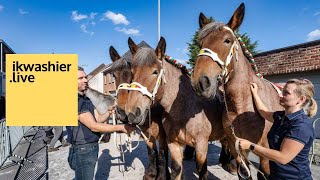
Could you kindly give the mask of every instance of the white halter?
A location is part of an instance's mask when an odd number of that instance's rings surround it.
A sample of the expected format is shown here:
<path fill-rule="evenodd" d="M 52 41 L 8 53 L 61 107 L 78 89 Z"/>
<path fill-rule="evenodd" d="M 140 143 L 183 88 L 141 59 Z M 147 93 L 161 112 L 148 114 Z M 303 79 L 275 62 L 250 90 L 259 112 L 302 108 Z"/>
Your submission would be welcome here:
<path fill-rule="evenodd" d="M 125 83 L 120 84 L 117 89 L 116 94 L 117 95 L 119 90 L 121 89 L 130 90 L 140 91 L 143 95 L 147 95 L 153 102 L 155 98 L 155 97 L 161 83 L 161 79 L 163 78 L 165 84 L 165 82 L 164 69 L 161 69 L 155 85 L 153 89 L 152 93 L 149 92 L 146 87 L 137 82 L 132 82 L 131 84 Z"/>
<path fill-rule="evenodd" d="M 205 48 L 201 49 L 198 55 L 198 57 L 201 56 L 209 56 L 213 61 L 218 63 L 221 67 L 223 70 L 221 75 L 226 78 L 226 82 L 228 77 L 228 70 L 227 68 L 230 63 L 232 58 L 234 54 L 234 49 L 236 49 L 236 60 L 238 60 L 238 48 L 237 41 L 235 40 L 230 49 L 227 57 L 225 61 L 222 61 L 219 57 L 217 53 L 207 48 Z M 232 32 L 233 36 L 235 36 L 233 32 L 230 28 L 226 27 L 223 27 L 226 29 Z"/>

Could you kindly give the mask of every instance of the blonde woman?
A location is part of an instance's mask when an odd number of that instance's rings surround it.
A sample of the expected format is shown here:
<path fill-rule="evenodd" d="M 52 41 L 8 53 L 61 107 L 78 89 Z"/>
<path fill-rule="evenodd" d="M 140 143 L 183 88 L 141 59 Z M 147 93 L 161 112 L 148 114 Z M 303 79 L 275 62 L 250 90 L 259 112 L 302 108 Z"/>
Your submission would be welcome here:
<path fill-rule="evenodd" d="M 263 156 L 270 159 L 270 179 L 312 179 L 309 163 L 308 156 L 315 134 L 310 117 L 313 117 L 317 111 L 317 105 L 314 99 L 314 86 L 308 79 L 291 79 L 285 84 L 282 95 L 280 98 L 280 105 L 284 106 L 284 111 L 270 112 L 263 103 L 258 94 L 258 89 L 257 84 L 251 82 L 251 90 L 254 98 L 255 104 L 261 116 L 267 120 L 274 122 L 268 134 L 268 140 L 270 149 L 255 144 L 247 140 L 243 139 L 240 140 L 240 147 L 244 150 L 250 150 L 255 154 Z"/>

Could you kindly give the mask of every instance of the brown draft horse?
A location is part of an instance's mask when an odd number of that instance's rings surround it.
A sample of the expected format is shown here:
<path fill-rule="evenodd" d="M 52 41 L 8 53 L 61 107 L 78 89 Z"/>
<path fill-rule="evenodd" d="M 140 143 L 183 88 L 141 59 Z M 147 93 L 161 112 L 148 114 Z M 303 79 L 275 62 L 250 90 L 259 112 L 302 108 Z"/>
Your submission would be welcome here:
<path fill-rule="evenodd" d="M 270 111 L 274 111 L 282 109 L 279 103 L 279 98 L 277 93 L 271 84 L 257 77 L 252 69 L 250 64 L 242 52 L 240 44 L 235 36 L 234 32 L 241 24 L 244 16 L 245 8 L 243 2 L 234 13 L 228 24 L 224 25 L 223 23 L 212 22 L 201 13 L 199 18 L 199 22 L 201 30 L 199 33 L 199 43 L 202 49 L 198 56 L 192 77 L 192 85 L 198 95 L 206 98 L 210 98 L 214 97 L 219 86 L 224 88 L 226 103 L 228 110 L 224 113 L 223 126 L 228 139 L 228 142 L 232 155 L 237 158 L 238 165 L 240 160 L 234 146 L 236 140 L 232 129 L 234 127 L 235 136 L 247 139 L 268 148 L 267 134 L 272 124 L 264 120 L 256 110 L 250 89 L 250 82 L 254 82 L 258 84 L 259 90 L 259 95 Z M 260 156 L 260 169 L 265 175 L 269 175 L 269 160 Z M 258 173 L 258 179 L 262 177 Z M 245 153 L 247 158 L 248 152 Z M 239 50 L 236 49 L 238 45 Z"/>
<path fill-rule="evenodd" d="M 171 179 L 181 179 L 182 172 L 183 148 L 185 144 L 196 148 L 196 166 L 199 173 L 199 179 L 207 179 L 207 161 L 208 141 L 221 139 L 224 135 L 222 124 L 222 115 L 223 107 L 218 100 L 212 100 L 204 101 L 200 99 L 192 89 L 190 78 L 182 71 L 163 59 L 166 46 L 165 40 L 162 36 L 155 51 L 150 48 L 140 48 L 129 38 L 128 44 L 133 56 L 131 67 L 133 78 L 133 84 L 139 85 L 141 89 L 147 88 L 148 91 L 155 94 L 153 90 L 157 83 L 159 87 L 154 100 L 138 91 L 129 91 L 129 95 L 125 111 L 130 121 L 137 123 L 141 121 L 147 116 L 150 106 L 161 105 L 164 109 L 162 123 L 166 133 L 166 137 L 171 157 Z"/>
<path fill-rule="evenodd" d="M 141 130 L 147 135 L 145 136 L 150 136 L 149 140 L 146 142 L 148 151 L 149 162 L 149 166 L 145 172 L 144 179 L 168 179 L 169 177 L 168 164 L 167 166 L 168 158 L 168 148 L 163 127 L 161 122 L 161 118 L 163 110 L 160 106 L 152 108 L 151 126 L 147 125 L 141 126 Z M 111 46 L 109 50 L 110 56 L 113 62 L 112 64 L 106 73 L 111 73 L 115 78 L 115 82 L 116 86 L 117 86 L 123 83 L 130 83 L 132 78 L 130 69 L 130 65 L 131 59 L 127 59 L 121 58 L 117 51 Z M 127 90 L 119 90 L 117 96 L 117 108 L 116 106 L 117 114 L 117 118 L 124 122 L 128 121 L 124 110 L 127 102 L 128 92 Z M 157 149 L 156 140 L 158 140 L 159 144 L 159 152 Z"/>

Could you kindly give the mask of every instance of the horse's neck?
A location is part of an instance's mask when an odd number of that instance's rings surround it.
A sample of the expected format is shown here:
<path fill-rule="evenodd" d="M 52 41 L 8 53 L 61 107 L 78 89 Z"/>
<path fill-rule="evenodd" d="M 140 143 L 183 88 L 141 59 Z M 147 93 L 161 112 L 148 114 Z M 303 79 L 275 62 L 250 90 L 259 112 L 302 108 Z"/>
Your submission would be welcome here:
<path fill-rule="evenodd" d="M 236 62 L 233 63 L 233 69 L 231 73 L 230 78 L 226 85 L 225 84 L 225 89 L 226 95 L 227 93 L 226 99 L 230 106 L 233 106 L 234 111 L 241 111 L 244 109 L 243 104 L 244 103 L 251 100 L 250 82 L 252 82 L 253 76 L 256 76 L 252 70 L 250 65 L 248 61 L 244 56 L 242 52 L 239 52 L 239 60 L 232 59 Z"/>
<path fill-rule="evenodd" d="M 250 86 L 251 82 L 257 83 L 261 89 L 259 94 L 264 95 L 260 98 L 267 98 L 270 100 L 277 99 L 278 95 L 277 93 L 269 83 L 256 76 L 256 75 L 252 69 L 250 64 L 244 56 L 242 52 L 240 52 L 238 61 L 234 65 L 232 77 L 227 83 L 225 87 L 225 90 L 227 94 L 226 99 L 229 106 L 239 113 L 240 112 L 248 110 L 248 108 L 252 107 L 247 105 L 254 103 L 252 97 Z M 276 110 L 281 109 L 280 105 L 272 103 L 265 103 L 265 104 L 269 110 Z"/>
<path fill-rule="evenodd" d="M 115 100 L 111 95 L 105 95 L 101 93 L 90 88 L 88 88 L 85 93 L 87 97 L 91 100 L 93 104 L 99 113 L 100 114 L 104 114 L 109 108 L 109 106 L 113 105 Z"/>
<path fill-rule="evenodd" d="M 180 93 L 190 90 L 192 91 L 190 80 L 186 75 L 182 74 L 181 70 L 175 67 L 169 63 L 164 60 L 163 61 L 163 67 L 165 70 L 165 74 L 166 84 L 163 85 L 163 95 L 160 101 L 160 103 L 165 110 L 168 111 L 171 109 L 172 105 L 177 98 L 184 98 L 181 96 L 186 96 L 184 95 L 188 93 Z"/>

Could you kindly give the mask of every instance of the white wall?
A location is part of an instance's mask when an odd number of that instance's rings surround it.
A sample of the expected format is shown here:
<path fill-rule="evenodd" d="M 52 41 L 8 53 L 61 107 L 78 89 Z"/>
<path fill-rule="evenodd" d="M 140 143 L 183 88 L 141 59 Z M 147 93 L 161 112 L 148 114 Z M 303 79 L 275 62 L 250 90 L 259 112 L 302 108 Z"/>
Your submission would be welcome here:
<path fill-rule="evenodd" d="M 88 83 L 90 88 L 94 89 L 102 93 L 104 93 L 103 89 L 104 89 L 103 73 L 99 72 L 101 73 L 99 73 L 90 79 Z"/>

